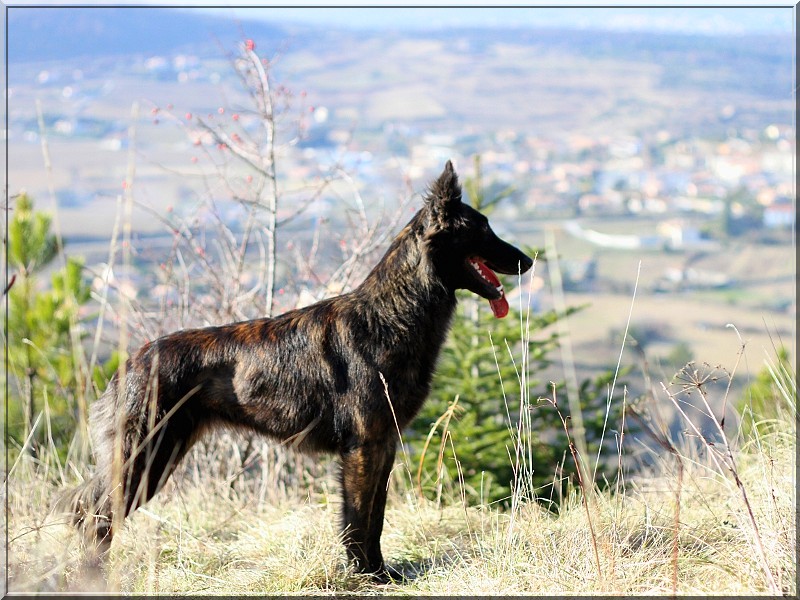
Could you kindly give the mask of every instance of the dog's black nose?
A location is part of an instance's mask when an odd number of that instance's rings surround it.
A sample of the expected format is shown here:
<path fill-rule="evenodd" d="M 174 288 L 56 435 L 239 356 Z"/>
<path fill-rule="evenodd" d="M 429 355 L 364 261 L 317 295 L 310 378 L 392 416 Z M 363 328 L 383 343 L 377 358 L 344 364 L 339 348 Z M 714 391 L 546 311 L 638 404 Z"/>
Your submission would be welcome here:
<path fill-rule="evenodd" d="M 525 273 L 531 268 L 533 264 L 533 260 L 529 257 L 524 254 L 520 262 L 521 273 Z"/>

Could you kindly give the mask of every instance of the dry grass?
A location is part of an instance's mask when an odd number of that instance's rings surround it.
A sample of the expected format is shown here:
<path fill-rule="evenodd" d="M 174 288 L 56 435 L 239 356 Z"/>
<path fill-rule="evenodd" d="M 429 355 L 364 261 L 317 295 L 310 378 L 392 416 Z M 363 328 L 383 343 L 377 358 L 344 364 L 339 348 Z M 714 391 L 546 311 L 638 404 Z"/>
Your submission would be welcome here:
<path fill-rule="evenodd" d="M 16 466 L 9 484 L 8 510 L 10 591 L 84 591 L 109 589 L 131 594 L 370 594 L 374 593 L 471 595 L 554 594 L 672 594 L 675 574 L 678 594 L 759 594 L 771 591 L 754 547 L 753 526 L 739 492 L 727 473 L 720 473 L 705 453 L 686 447 L 680 451 L 685 467 L 680 494 L 677 573 L 672 557 L 677 480 L 673 462 L 665 458 L 653 473 L 630 480 L 619 494 L 590 492 L 594 541 L 579 490 L 571 491 L 559 516 L 549 513 L 534 503 L 522 504 L 513 514 L 488 507 L 465 507 L 456 499 L 442 506 L 418 500 L 412 492 L 410 469 L 397 468 L 383 537 L 386 559 L 406 572 L 409 581 L 381 587 L 348 570 L 338 538 L 338 497 L 329 477 L 318 479 L 304 498 L 290 490 L 268 494 L 246 481 L 233 487 L 224 479 L 188 468 L 152 502 L 129 518 L 115 540 L 104 573 L 81 566 L 82 553 L 76 533 L 59 518 L 43 511 L 66 486 L 54 482 L 57 469 L 26 457 Z M 736 450 L 738 473 L 746 488 L 771 572 L 783 594 L 796 594 L 794 427 L 788 420 L 775 423 L 773 432 Z M 593 541 L 599 549 L 600 572 L 596 569 Z"/>

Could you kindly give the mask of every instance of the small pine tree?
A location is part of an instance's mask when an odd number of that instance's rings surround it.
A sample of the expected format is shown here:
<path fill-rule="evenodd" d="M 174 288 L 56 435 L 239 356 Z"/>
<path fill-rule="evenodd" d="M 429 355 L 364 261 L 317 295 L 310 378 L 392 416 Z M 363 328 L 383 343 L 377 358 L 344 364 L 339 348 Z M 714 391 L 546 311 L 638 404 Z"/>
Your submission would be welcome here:
<path fill-rule="evenodd" d="M 416 460 L 423 462 L 421 483 L 441 492 L 442 482 L 438 481 L 439 465 L 444 459 L 444 475 L 447 481 L 463 484 L 468 496 L 489 501 L 501 500 L 509 497 L 514 476 L 513 462 L 510 458 L 514 453 L 510 424 L 519 408 L 518 379 L 515 365 L 509 360 L 507 344 L 517 356 L 521 338 L 519 311 L 511 307 L 506 318 L 499 320 L 472 295 L 459 293 L 459 308 L 438 365 L 429 399 L 413 424 L 416 443 L 412 444 Z M 543 371 L 550 364 L 549 353 L 557 347 L 557 335 L 551 332 L 539 340 L 531 340 L 528 346 L 530 374 Z M 562 456 L 551 453 L 552 445 L 544 437 L 540 440 L 525 440 L 536 447 L 537 461 L 543 465 L 556 465 Z M 439 423 L 423 456 L 422 447 L 438 418 L 457 397 L 456 418 L 449 420 L 447 435 Z M 560 317 L 554 310 L 540 315 L 530 315 L 530 331 L 543 332 Z M 542 395 L 547 392 L 543 382 L 530 379 L 526 382 L 531 389 L 541 387 Z M 552 412 L 553 427 L 544 427 L 541 431 L 556 431 L 557 416 Z M 552 478 L 552 470 L 538 481 L 545 486 Z M 537 419 L 546 418 L 544 405 L 537 413 Z M 446 439 L 442 446 L 443 434 L 449 436 L 453 443 Z"/>
<path fill-rule="evenodd" d="M 50 232 L 51 217 L 34 209 L 33 202 L 25 193 L 17 198 L 9 225 L 8 264 L 15 273 L 15 283 L 8 292 L 9 311 L 7 324 L 9 372 L 16 381 L 9 399 L 9 435 L 20 444 L 28 437 L 38 411 L 43 409 L 46 399 L 50 408 L 52 434 L 57 445 L 64 451 L 73 431 L 75 422 L 85 419 L 85 415 L 78 415 L 75 402 L 81 383 L 74 337 L 79 308 L 89 300 L 90 291 L 82 275 L 82 262 L 71 258 L 66 259 L 64 268 L 52 273 L 50 289 L 40 289 L 38 275 L 54 260 L 58 252 L 57 238 Z M 32 439 L 31 449 L 35 451 L 36 443 Z"/>

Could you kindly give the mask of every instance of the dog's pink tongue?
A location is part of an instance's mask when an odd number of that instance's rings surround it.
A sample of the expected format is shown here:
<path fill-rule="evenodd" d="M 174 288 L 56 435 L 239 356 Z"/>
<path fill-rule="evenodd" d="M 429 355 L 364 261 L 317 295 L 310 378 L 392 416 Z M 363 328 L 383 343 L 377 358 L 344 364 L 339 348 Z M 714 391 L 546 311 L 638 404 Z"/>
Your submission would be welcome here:
<path fill-rule="evenodd" d="M 509 310 L 509 305 L 506 299 L 504 294 L 499 299 L 495 300 L 489 300 L 490 306 L 496 318 L 503 318 L 508 314 Z"/>
<path fill-rule="evenodd" d="M 489 303 L 495 317 L 498 318 L 503 318 L 509 313 L 509 305 L 507 301 L 501 284 L 495 273 L 482 262 L 477 260 L 474 260 L 484 278 L 492 285 L 500 290 L 501 297 L 495 300 L 489 300 Z"/>

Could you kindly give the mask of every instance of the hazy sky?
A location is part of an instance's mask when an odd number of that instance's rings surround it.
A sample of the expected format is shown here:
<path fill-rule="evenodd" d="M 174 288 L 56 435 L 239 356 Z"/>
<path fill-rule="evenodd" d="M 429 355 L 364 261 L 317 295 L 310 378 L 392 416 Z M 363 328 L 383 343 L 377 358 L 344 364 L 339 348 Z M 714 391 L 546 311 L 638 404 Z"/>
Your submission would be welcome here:
<path fill-rule="evenodd" d="M 552 7 L 536 6 L 537 0 L 522 0 L 527 7 L 497 8 L 471 0 L 412 0 L 413 8 L 397 8 L 375 7 L 376 0 L 352 0 L 348 2 L 354 8 L 336 8 L 337 0 L 310 0 L 306 2 L 279 0 L 271 2 L 252 0 L 124 0 L 121 5 L 181 6 L 240 18 L 303 23 L 360 29 L 426 29 L 448 27 L 506 27 L 510 26 L 613 29 L 611 30 L 727 34 L 756 33 L 792 33 L 794 25 L 793 0 L 763 0 L 760 4 L 769 4 L 771 8 L 760 6 L 758 0 L 670 0 L 671 8 L 663 8 L 664 0 L 637 0 L 634 6 L 624 7 L 624 3 L 605 0 L 577 0 L 581 8 Z M 12 6 L 74 4 L 74 0 L 6 0 Z M 504 0 L 503 5 L 520 3 L 520 0 Z M 109 1 L 99 1 L 95 4 L 115 4 Z M 424 7 L 435 2 L 439 7 Z M 607 8 L 616 3 L 619 7 Z M 201 8 L 210 5 L 218 8 Z"/>
<path fill-rule="evenodd" d="M 240 18 L 270 19 L 341 26 L 359 29 L 413 29 L 461 26 L 490 27 L 506 26 L 588 28 L 623 30 L 729 34 L 771 32 L 791 33 L 794 21 L 793 8 L 696 7 L 687 6 L 672 8 L 638 7 L 618 8 L 566 8 L 560 7 L 468 8 L 458 7 L 436 8 L 334 8 L 324 7 L 302 8 L 232 8 Z"/>

